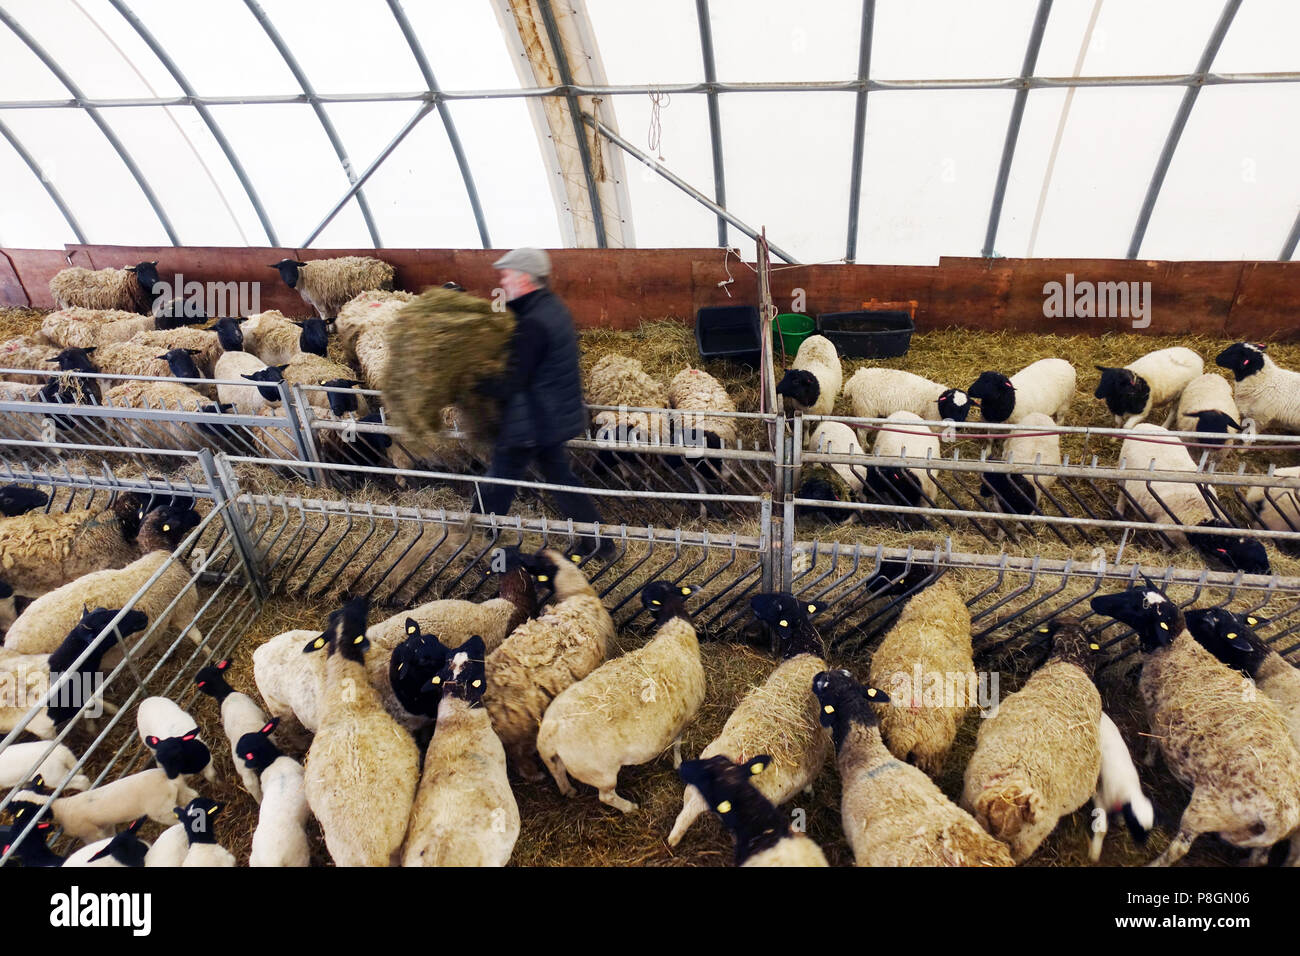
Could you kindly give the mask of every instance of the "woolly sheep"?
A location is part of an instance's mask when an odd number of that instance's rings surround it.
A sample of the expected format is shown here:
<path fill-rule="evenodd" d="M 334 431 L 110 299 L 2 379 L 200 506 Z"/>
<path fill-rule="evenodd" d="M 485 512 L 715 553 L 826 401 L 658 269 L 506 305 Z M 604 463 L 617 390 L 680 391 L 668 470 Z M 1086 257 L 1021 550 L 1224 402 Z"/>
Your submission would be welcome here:
<path fill-rule="evenodd" d="M 732 833 L 735 840 L 735 864 L 740 866 L 821 867 L 829 866 L 820 847 L 805 835 L 792 829 L 790 819 L 767 800 L 752 782 L 754 776 L 762 773 L 769 760 L 768 755 L 759 755 L 743 764 L 736 764 L 722 754 L 707 758 L 685 762 L 678 768 L 679 776 L 688 787 L 696 790 Z"/>
<path fill-rule="evenodd" d="M 237 412 L 244 415 L 258 415 L 281 402 L 279 388 L 273 384 L 250 384 L 246 385 L 228 384 L 243 379 L 253 381 L 249 376 L 267 371 L 268 367 L 262 360 L 246 351 L 223 352 L 216 364 L 213 377 L 217 380 L 217 397 L 220 404 L 234 406 Z"/>
<path fill-rule="evenodd" d="M 1213 487 L 1192 482 L 1152 481 L 1136 478 L 1123 482 L 1124 492 L 1118 498 L 1116 509 L 1122 516 L 1131 497 L 1143 520 L 1159 523 L 1174 523 L 1187 526 L 1226 528 L 1231 526 L 1219 517 L 1205 498 L 1218 503 L 1217 493 Z M 1133 437 L 1124 439 L 1120 452 L 1119 467 L 1140 472 L 1144 470 L 1198 472 L 1186 446 L 1171 437 L 1163 427 L 1143 422 L 1133 429 Z M 1208 559 L 1220 562 L 1232 569 L 1254 574 L 1267 574 L 1271 569 L 1265 545 L 1252 538 L 1176 531 L 1163 531 L 1177 548 L 1194 547 Z"/>
<path fill-rule="evenodd" d="M 1094 863 L 1099 860 L 1110 816 L 1123 816 L 1135 843 L 1143 847 L 1154 823 L 1154 808 L 1150 800 L 1142 790 L 1140 779 L 1122 735 L 1112 719 L 1103 711 L 1099 726 L 1099 740 L 1101 756 L 1101 767 L 1093 804 L 1089 858 Z"/>
<path fill-rule="evenodd" d="M 98 270 L 76 267 L 61 270 L 49 282 L 50 292 L 57 308 L 116 309 L 140 313 L 149 313 L 154 298 L 153 289 L 158 282 L 157 261 L 146 262 L 118 269 L 107 268 Z"/>
<path fill-rule="evenodd" d="M 859 866 L 1012 866 L 1013 860 L 1004 846 L 981 829 L 967 812 L 953 804 L 924 772 L 895 758 L 883 741 L 873 704 L 888 704 L 889 698 L 883 691 L 856 683 L 848 670 L 820 671 L 810 683 L 821 725 L 832 729 L 841 783 L 841 824 Z"/>
<path fill-rule="evenodd" d="M 164 831 L 151 845 L 145 857 L 144 864 L 145 868 L 176 868 L 182 865 L 189 848 L 188 828 L 182 823 L 177 823 Z"/>
<path fill-rule="evenodd" d="M 165 359 L 160 358 L 156 347 L 146 346 L 133 341 L 106 344 L 97 348 L 94 355 L 94 364 L 99 372 L 116 376 L 140 376 L 171 377 L 170 367 Z M 124 383 L 122 379 L 108 378 L 99 380 L 105 388 Z"/>
<path fill-rule="evenodd" d="M 977 685 L 972 656 L 970 612 L 954 584 L 942 578 L 908 600 L 900 616 L 872 655 L 869 673 L 869 685 L 884 690 L 892 701 L 880 711 L 881 732 L 887 746 L 899 759 L 915 764 L 932 777 L 940 774 L 958 727 L 975 702 L 968 691 Z"/>
<path fill-rule="evenodd" d="M 0 369 L 10 369 L 40 371 L 46 371 L 50 362 L 60 353 L 60 348 L 46 341 L 43 336 L 23 336 L 0 344 Z M 36 380 L 32 375 L 19 372 L 2 372 L 0 376 L 0 381 L 7 381 L 22 384 L 29 384 Z"/>
<path fill-rule="evenodd" d="M 1174 431 L 1225 434 L 1231 430 L 1242 431 L 1241 414 L 1233 398 L 1231 383 L 1221 376 L 1213 373 L 1205 373 L 1194 379 L 1184 388 L 1174 409 L 1165 423 L 1166 428 L 1172 426 Z M 1231 445 L 1232 439 L 1205 437 L 1194 441 L 1217 445 Z"/>
<path fill-rule="evenodd" d="M 1289 431 L 1300 431 L 1300 372 L 1280 367 L 1266 353 L 1266 346 L 1242 342 L 1229 347 L 1216 356 L 1216 365 L 1232 371 L 1235 379 L 1234 398 L 1241 414 L 1253 419 L 1260 433 L 1276 427 Z"/>
<path fill-rule="evenodd" d="M 203 329 L 184 327 L 170 330 L 139 332 L 129 341 L 157 350 L 156 355 L 177 348 L 190 350 L 195 363 L 203 377 L 213 378 L 216 363 L 223 352 L 217 333 Z"/>
<path fill-rule="evenodd" d="M 351 379 L 353 373 L 351 368 L 318 355 L 298 353 L 282 372 L 285 381 L 291 384 L 316 386 L 324 384 L 331 379 Z M 329 393 L 317 390 L 312 390 L 304 393 L 312 407 L 325 412 L 330 412 Z"/>
<path fill-rule="evenodd" d="M 256 648 L 252 654 L 254 681 L 269 714 L 287 723 L 284 731 L 291 737 L 301 737 L 300 728 L 313 735 L 319 726 L 321 713 L 321 689 L 324 678 L 326 655 L 318 653 L 304 654 L 304 648 L 326 636 L 315 630 L 291 630 L 277 635 Z M 327 637 L 320 647 L 328 645 Z"/>
<path fill-rule="evenodd" d="M 1270 530 L 1281 531 L 1300 531 L 1300 499 L 1297 495 L 1298 483 L 1289 487 L 1274 487 L 1253 486 L 1247 489 L 1246 500 L 1262 524 Z M 1295 467 L 1274 469 L 1275 476 L 1300 480 L 1300 465 Z"/>
<path fill-rule="evenodd" d="M 212 765 L 210 750 L 200 738 L 199 726 L 196 720 L 169 698 L 154 695 L 139 702 L 136 717 L 137 730 L 142 742 L 152 751 L 159 765 L 172 777 L 202 772 L 206 780 L 215 781 L 215 772 Z"/>
<path fill-rule="evenodd" d="M 71 308 L 50 313 L 42 320 L 41 331 L 42 335 L 62 348 L 76 347 L 81 348 L 97 347 L 112 343 L 129 341 L 139 333 L 150 332 L 155 328 L 153 316 L 127 311 Z"/>
<path fill-rule="evenodd" d="M 907 506 L 935 506 L 937 502 L 937 487 L 933 478 L 925 467 L 918 464 L 904 467 L 875 465 L 868 466 L 865 471 L 865 487 L 878 502 Z M 924 426 L 919 416 L 909 410 L 891 413 L 877 433 L 872 453 L 876 456 L 908 459 L 937 460 L 941 455 L 939 438 Z"/>
<path fill-rule="evenodd" d="M 271 266 L 278 271 L 286 285 L 297 290 L 304 301 L 314 309 L 323 320 L 334 320 L 341 308 L 360 293 L 372 290 L 391 290 L 394 284 L 395 274 L 392 266 L 378 259 L 368 257 L 348 256 L 307 262 L 285 259 Z"/>
<path fill-rule="evenodd" d="M 261 803 L 261 793 L 257 773 L 246 766 L 238 755 L 238 742 L 245 734 L 258 731 L 268 723 L 267 716 L 253 699 L 247 695 L 233 690 L 225 680 L 225 674 L 230 668 L 230 659 L 224 659 L 202 668 L 195 677 L 195 683 L 199 691 L 217 701 L 220 708 L 223 729 L 230 744 L 232 759 L 236 770 L 245 788 L 255 801 Z"/>
<path fill-rule="evenodd" d="M 1148 581 L 1122 592 L 1094 597 L 1090 602 L 1093 611 L 1118 620 L 1136 630 L 1144 659 L 1138 686 L 1156 740 L 1173 775 L 1192 791 L 1177 834 L 1155 864 L 1170 865 L 1185 855 L 1199 834 L 1216 832 L 1231 845 L 1252 848 L 1252 862 L 1262 862 L 1270 846 L 1291 835 L 1300 825 L 1300 756 L 1276 703 L 1265 694 L 1243 695 L 1240 677 L 1194 640 L 1179 607 Z M 1300 862 L 1300 840 L 1293 838 L 1289 864 Z"/>
<path fill-rule="evenodd" d="M 520 831 L 520 819 L 517 804 L 508 780 L 505 751 L 481 702 L 485 684 L 484 645 L 480 638 L 474 636 L 451 653 L 442 671 L 432 679 L 443 693 L 437 710 L 437 727 L 426 753 L 423 775 L 412 811 L 402 860 L 404 866 L 506 866 Z"/>
<path fill-rule="evenodd" d="M 682 416 L 682 427 L 688 431 L 694 430 L 702 434 L 708 447 L 715 448 L 734 445 L 736 440 L 735 419 L 707 413 L 736 412 L 735 404 L 723 385 L 714 377 L 699 369 L 687 367 L 675 375 L 666 389 L 671 408 L 700 413 Z"/>
<path fill-rule="evenodd" d="M 867 454 L 860 444 L 856 433 L 845 423 L 833 421 L 825 421 L 819 423 L 810 436 L 808 450 L 820 454 L 851 455 L 863 456 Z M 864 468 L 842 463 L 835 463 L 828 466 L 840 477 L 852 496 L 862 493 Z M 839 500 L 832 485 L 824 479 L 814 479 L 803 483 L 799 490 L 799 497 Z"/>
<path fill-rule="evenodd" d="M 831 340 L 821 335 L 812 335 L 802 342 L 791 369 L 787 370 L 777 388 L 777 394 L 785 397 L 789 408 L 815 415 L 830 415 L 842 385 L 842 365 L 838 354 Z"/>
<path fill-rule="evenodd" d="M 74 852 L 64 861 L 63 866 L 72 868 L 85 867 L 142 867 L 146 865 L 150 845 L 137 837 L 138 831 L 148 817 L 142 815 L 125 830 L 108 839 L 94 842 Z"/>
<path fill-rule="evenodd" d="M 1055 484 L 1056 475 L 1047 474 L 988 473 L 981 475 L 981 497 L 992 497 L 999 510 L 1017 514 L 1034 514 L 1038 509 L 1039 494 Z M 1020 424 L 1048 433 L 1010 432 L 1003 444 L 1004 452 L 1002 460 L 1011 463 L 1057 466 L 1061 465 L 1060 438 L 1056 424 L 1048 415 L 1036 412 L 1025 416 Z"/>
<path fill-rule="evenodd" d="M 346 359 L 350 362 L 358 358 L 356 350 L 358 336 L 368 330 L 383 327 L 395 317 L 402 307 L 416 298 L 414 294 L 402 291 L 381 291 L 377 290 L 359 293 L 345 304 L 339 312 L 335 324 L 336 337 Z"/>
<path fill-rule="evenodd" d="M 801 790 L 808 789 L 826 763 L 828 740 L 819 723 L 817 705 L 809 690 L 813 676 L 826 668 L 824 644 L 811 621 L 817 605 L 798 600 L 790 593 L 755 595 L 750 604 L 758 619 L 774 629 L 779 636 L 782 661 L 761 685 L 750 690 L 729 717 L 720 734 L 701 751 L 700 760 L 720 755 L 742 764 L 762 753 L 771 757 L 754 784 L 763 797 L 779 807 Z M 683 796 L 683 806 L 667 839 L 675 847 L 696 819 L 709 808 L 698 790 L 688 785 Z"/>
<path fill-rule="evenodd" d="M 91 780 L 82 772 L 73 772 L 78 760 L 74 753 L 64 744 L 55 744 L 51 751 L 49 743 L 39 742 L 15 743 L 0 751 L 0 788 L 11 788 L 38 776 L 54 786 L 62 785 L 67 777 L 65 792 L 89 790 Z"/>
<path fill-rule="evenodd" d="M 374 389 L 380 389 L 384 380 L 388 358 L 387 343 L 387 330 L 381 327 L 364 329 L 357 337 L 355 350 L 356 360 L 366 387 Z"/>
<path fill-rule="evenodd" d="M 696 588 L 663 580 L 649 583 L 642 591 L 642 605 L 653 613 L 658 626 L 654 637 L 646 645 L 605 663 L 558 694 L 547 709 L 537 735 L 537 752 L 566 797 L 575 794 L 568 776 L 596 787 L 600 801 L 627 813 L 638 807 L 616 793 L 619 769 L 650 762 L 671 745 L 674 749 L 674 766 L 680 766 L 681 735 L 704 701 L 705 681 L 696 632 L 685 609 L 685 600 Z"/>
<path fill-rule="evenodd" d="M 259 778 L 262 797 L 257 826 L 253 835 L 249 867 L 305 867 L 310 865 L 310 847 L 305 827 L 310 814 L 305 791 L 305 777 L 302 765 L 284 754 L 268 738 L 278 725 L 280 719 L 274 718 L 256 732 L 246 733 L 237 741 L 238 765 L 256 773 Z"/>
<path fill-rule="evenodd" d="M 181 866 L 186 867 L 235 867 L 235 857 L 217 843 L 215 823 L 223 806 L 207 797 L 196 797 L 182 809 L 176 807 L 176 815 L 185 824 L 189 843 L 188 850 Z"/>
<path fill-rule="evenodd" d="M 1152 409 L 1175 400 L 1190 382 L 1202 374 L 1205 363 L 1199 354 L 1185 347 L 1172 347 L 1147 353 L 1124 368 L 1115 368 L 1097 365 L 1102 377 L 1093 397 L 1104 400 L 1114 417 L 1116 426 L 1129 429 L 1145 419 Z"/>
<path fill-rule="evenodd" d="M 668 395 L 661 383 L 646 373 L 639 360 L 610 352 L 600 359 L 584 379 L 587 404 L 616 407 L 668 409 Z M 595 413 L 593 421 L 598 437 L 609 437 L 621 441 L 668 442 L 672 439 L 669 415 L 657 415 L 651 412 L 625 412 L 606 410 Z"/>
<path fill-rule="evenodd" d="M 411 735 L 390 717 L 367 679 L 363 658 L 367 645 L 365 626 L 368 598 L 353 598 L 332 615 L 327 632 L 329 644 L 322 695 L 321 722 L 309 749 L 305 771 L 305 791 L 310 808 L 319 821 L 331 856 L 338 866 L 385 866 L 397 863 L 419 778 L 419 752 Z"/>
<path fill-rule="evenodd" d="M 606 648 L 614 633 L 613 620 L 581 570 L 558 551 L 547 550 L 529 559 L 529 571 L 539 583 L 554 583 L 555 602 L 541 617 L 520 624 L 499 647 L 488 655 L 484 703 L 514 769 L 527 780 L 543 779 L 536 766 L 536 735 L 547 708 L 561 691 L 591 673 L 605 660 Z"/>
<path fill-rule="evenodd" d="M 78 794 L 58 798 L 48 803 L 48 812 L 67 835 L 84 842 L 106 839 L 113 835 L 112 828 L 145 815 L 156 822 L 168 825 L 175 821 L 173 808 L 187 804 L 198 794 L 186 784 L 184 776 L 170 779 L 162 768 L 150 768 Z M 20 801 L 35 804 L 38 808 L 45 804 L 40 794 L 23 789 L 16 794 L 11 809 Z"/>
<path fill-rule="evenodd" d="M 299 349 L 300 330 L 292 321 L 276 310 L 270 310 L 248 317 L 240 327 L 244 342 L 244 350 L 256 355 L 268 365 L 277 365 L 289 363 L 302 355 Z"/>
<path fill-rule="evenodd" d="M 947 420 L 962 422 L 967 420 L 972 405 L 965 391 L 937 383 L 903 370 L 886 368 L 859 368 L 844 385 L 844 392 L 851 402 L 854 416 L 868 418 L 884 418 L 897 411 L 911 411 L 925 421 L 936 423 Z M 930 426 L 937 431 L 943 430 L 938 424 Z"/>
<path fill-rule="evenodd" d="M 974 751 L 966 767 L 961 803 L 990 834 L 1008 845 L 1017 863 L 1030 857 L 1063 817 L 1085 804 L 1094 793 L 1101 768 L 1099 733 L 1101 699 L 1093 678 L 1096 644 L 1091 642 L 1076 619 L 1060 616 L 1041 629 L 1052 638 L 1051 653 L 1020 690 L 1001 700 L 994 713 L 981 722 Z"/>
<path fill-rule="evenodd" d="M 190 624 L 198 612 L 198 596 L 190 581 L 190 573 L 182 564 L 172 561 L 171 552 L 159 550 L 146 555 L 120 569 L 101 570 L 87 574 L 38 598 L 18 617 L 5 635 L 4 647 L 23 654 L 39 654 L 52 652 L 78 621 L 85 607 L 123 607 L 163 565 L 168 565 L 134 605 L 147 615 L 153 632 L 148 645 Z M 187 633 L 196 644 L 202 644 L 202 635 L 197 627 L 191 626 Z M 164 616 L 164 610 L 179 596 L 175 606 Z"/>
<path fill-rule="evenodd" d="M 1016 424 L 1022 422 L 1024 417 L 1034 412 L 1040 412 L 1053 418 L 1058 424 L 1063 423 L 1072 402 L 1076 383 L 1076 371 L 1069 362 L 1058 358 L 1048 358 L 1034 362 L 1009 378 L 1003 374 L 993 371 L 984 371 L 968 390 L 968 395 L 979 406 L 983 421 Z"/>

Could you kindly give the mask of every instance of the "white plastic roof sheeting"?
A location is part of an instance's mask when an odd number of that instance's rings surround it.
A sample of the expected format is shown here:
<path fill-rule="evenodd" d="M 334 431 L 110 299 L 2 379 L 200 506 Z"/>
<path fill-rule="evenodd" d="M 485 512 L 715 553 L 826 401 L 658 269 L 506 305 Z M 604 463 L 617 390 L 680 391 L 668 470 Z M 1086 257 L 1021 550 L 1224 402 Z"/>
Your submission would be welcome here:
<path fill-rule="evenodd" d="M 781 0 L 241 0 L 0 0 L 0 246 L 53 248 L 68 242 L 127 244 L 442 247 L 595 244 L 588 182 L 596 184 L 609 245 L 700 247 L 718 244 L 717 215 L 585 125 L 597 174 L 589 181 L 577 156 L 568 89 L 551 87 L 555 108 L 541 111 L 523 32 L 547 36 L 543 12 L 557 22 L 580 107 L 711 200 L 719 196 L 707 91 L 717 92 L 717 138 L 727 210 L 802 262 L 858 261 L 931 264 L 943 255 L 1260 259 L 1291 258 L 1300 224 L 1300 4 L 1283 0 L 828 0 L 800 5 Z M 708 88 L 700 18 L 709 25 L 716 87 Z M 749 251 L 751 241 L 733 224 L 727 242 Z M 855 174 L 861 186 L 856 216 L 849 210 Z M 861 106 L 861 164 L 852 168 Z"/>

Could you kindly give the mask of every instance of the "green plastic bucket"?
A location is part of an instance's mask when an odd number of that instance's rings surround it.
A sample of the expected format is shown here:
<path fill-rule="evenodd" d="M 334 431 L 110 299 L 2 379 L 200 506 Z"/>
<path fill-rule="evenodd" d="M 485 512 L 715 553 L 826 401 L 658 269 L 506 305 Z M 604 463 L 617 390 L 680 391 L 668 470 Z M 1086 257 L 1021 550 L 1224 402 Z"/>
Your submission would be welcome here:
<path fill-rule="evenodd" d="M 795 313 L 784 313 L 777 316 L 772 323 L 773 335 L 780 337 L 783 349 L 786 355 L 792 357 L 796 355 L 801 344 L 806 338 L 815 333 L 816 323 L 814 317 L 805 314 Z"/>

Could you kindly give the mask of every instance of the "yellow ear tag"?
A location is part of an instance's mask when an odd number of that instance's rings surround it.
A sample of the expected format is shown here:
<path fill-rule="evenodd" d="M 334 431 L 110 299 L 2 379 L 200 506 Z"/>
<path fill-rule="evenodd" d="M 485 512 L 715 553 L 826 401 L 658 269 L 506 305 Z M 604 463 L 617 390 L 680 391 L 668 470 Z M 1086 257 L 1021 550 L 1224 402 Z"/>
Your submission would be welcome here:
<path fill-rule="evenodd" d="M 440 676 L 436 675 L 431 678 L 431 683 L 436 684 L 440 684 L 441 680 Z"/>
<path fill-rule="evenodd" d="M 416 632 L 416 627 L 412 626 L 410 626 L 406 628 L 408 634 L 412 634 Z"/>
<path fill-rule="evenodd" d="M 218 807 L 213 807 L 208 809 L 208 814 L 210 815 L 216 812 L 217 808 Z"/>
<path fill-rule="evenodd" d="M 477 679 L 472 682 L 472 687 L 477 688 L 481 686 L 482 680 Z"/>
<path fill-rule="evenodd" d="M 1096 643 L 1089 643 L 1090 650 L 1096 651 L 1100 649 L 1100 645 Z"/>
<path fill-rule="evenodd" d="M 808 613 L 815 613 L 817 609 L 816 605 L 810 603 L 807 607 Z"/>
<path fill-rule="evenodd" d="M 1160 622 L 1160 625 L 1161 629 L 1165 630 L 1169 630 L 1168 624 L 1164 622 Z"/>
<path fill-rule="evenodd" d="M 868 697 L 875 697 L 878 693 L 875 688 L 868 688 L 866 692 Z"/>
<path fill-rule="evenodd" d="M 570 555 L 570 560 L 576 564 L 580 562 L 581 556 L 577 554 L 572 554 L 574 555 Z"/>
<path fill-rule="evenodd" d="M 1035 629 L 1036 633 L 1048 633 L 1050 629 L 1046 626 L 1041 626 Z"/>
<path fill-rule="evenodd" d="M 324 638 L 322 637 L 316 639 L 313 646 L 317 649 L 324 647 L 326 642 Z"/>
<path fill-rule="evenodd" d="M 548 576 L 543 574 L 537 576 L 537 581 L 544 583 L 548 581 Z"/>
<path fill-rule="evenodd" d="M 1230 640 L 1235 639 L 1238 635 L 1234 632 L 1226 634 L 1226 638 Z"/>
<path fill-rule="evenodd" d="M 752 765 L 750 769 L 751 775 L 758 775 L 765 769 L 765 765 L 761 763 L 757 763 Z"/>
<path fill-rule="evenodd" d="M 830 714 L 834 713 L 834 707 L 828 704 L 823 707 L 823 713 Z"/>
<path fill-rule="evenodd" d="M 365 635 L 363 634 L 357 636 L 354 640 L 354 644 L 358 644 L 362 643 L 365 639 Z"/>
<path fill-rule="evenodd" d="M 789 625 L 787 620 L 783 619 L 778 622 L 780 627 L 788 627 Z"/>
<path fill-rule="evenodd" d="M 687 586 L 680 587 L 681 594 L 688 597 L 691 593 L 691 588 Z"/>
<path fill-rule="evenodd" d="M 658 600 L 652 599 L 651 604 L 658 606 L 662 603 Z"/>
<path fill-rule="evenodd" d="M 1246 619 L 1248 625 L 1253 626 L 1258 623 L 1258 618 L 1249 615 Z"/>
<path fill-rule="evenodd" d="M 716 809 L 718 813 L 723 814 L 730 812 L 732 805 L 730 801 L 725 801 L 725 800 L 719 804 Z"/>

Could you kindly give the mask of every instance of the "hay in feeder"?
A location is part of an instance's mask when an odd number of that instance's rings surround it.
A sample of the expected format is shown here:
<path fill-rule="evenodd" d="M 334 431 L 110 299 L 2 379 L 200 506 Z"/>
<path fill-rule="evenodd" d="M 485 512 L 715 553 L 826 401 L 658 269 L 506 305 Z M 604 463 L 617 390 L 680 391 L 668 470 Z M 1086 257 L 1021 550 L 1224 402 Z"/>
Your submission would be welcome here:
<path fill-rule="evenodd" d="M 421 440 L 433 442 L 446 427 L 442 409 L 454 404 L 461 410 L 461 422 L 477 436 L 494 435 L 500 418 L 499 402 L 479 392 L 475 386 L 502 375 L 506 368 L 517 317 L 508 310 L 498 311 L 491 302 L 457 291 L 439 288 L 428 290 L 400 311 L 388 328 L 385 341 L 389 359 L 380 380 L 385 402 L 393 424 Z"/>

